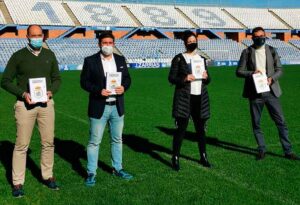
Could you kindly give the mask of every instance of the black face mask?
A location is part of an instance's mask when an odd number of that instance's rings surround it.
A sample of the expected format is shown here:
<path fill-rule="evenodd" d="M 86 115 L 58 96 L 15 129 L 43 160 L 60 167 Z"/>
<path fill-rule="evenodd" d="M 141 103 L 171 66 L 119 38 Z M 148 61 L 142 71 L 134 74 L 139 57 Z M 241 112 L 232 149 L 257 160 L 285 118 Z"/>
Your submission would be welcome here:
<path fill-rule="evenodd" d="M 255 37 L 254 39 L 253 37 L 253 42 L 256 47 L 260 47 L 264 45 L 266 41 L 266 38 L 264 37 Z"/>
<path fill-rule="evenodd" d="M 186 47 L 187 51 L 191 52 L 195 50 L 198 46 L 198 44 L 196 43 L 189 43 L 191 44 L 187 44 Z"/>

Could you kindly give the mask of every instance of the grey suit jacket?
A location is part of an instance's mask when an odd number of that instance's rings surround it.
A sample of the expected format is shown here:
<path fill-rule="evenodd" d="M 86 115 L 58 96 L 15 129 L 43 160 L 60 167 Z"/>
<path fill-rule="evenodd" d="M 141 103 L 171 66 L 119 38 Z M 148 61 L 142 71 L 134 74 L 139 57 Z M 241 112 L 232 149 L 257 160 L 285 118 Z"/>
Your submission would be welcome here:
<path fill-rule="evenodd" d="M 256 92 L 255 87 L 252 76 L 253 75 L 256 68 L 255 49 L 253 45 L 245 49 L 244 49 L 241 55 L 236 72 L 237 77 L 245 78 L 244 88 L 243 93 L 243 97 L 248 98 L 255 98 L 259 96 Z M 282 67 L 278 54 L 274 48 L 268 45 L 265 46 L 266 54 L 266 69 L 267 75 L 268 77 L 272 77 L 273 81 L 273 82 L 270 87 L 272 92 L 273 92 L 276 97 L 279 97 L 282 93 L 278 80 L 279 78 L 282 74 Z M 273 52 L 270 51 L 273 50 Z"/>

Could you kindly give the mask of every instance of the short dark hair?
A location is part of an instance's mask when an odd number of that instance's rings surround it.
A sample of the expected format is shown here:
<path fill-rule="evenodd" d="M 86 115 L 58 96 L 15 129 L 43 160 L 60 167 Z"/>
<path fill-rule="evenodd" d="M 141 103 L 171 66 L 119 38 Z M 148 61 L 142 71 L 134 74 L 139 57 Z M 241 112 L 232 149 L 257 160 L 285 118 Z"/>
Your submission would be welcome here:
<path fill-rule="evenodd" d="M 185 45 L 187 45 L 188 38 L 192 36 L 194 36 L 197 40 L 197 36 L 192 32 L 193 31 L 187 30 L 185 31 L 184 31 L 182 39 L 183 40 Z"/>
<path fill-rule="evenodd" d="M 27 35 L 29 35 L 30 28 L 34 26 L 38 26 L 42 31 L 42 27 L 40 25 L 36 24 L 31 24 L 33 25 L 29 25 L 27 29 Z"/>
<path fill-rule="evenodd" d="M 113 34 L 111 33 L 113 32 L 106 31 L 104 32 L 103 32 L 99 35 L 98 40 L 99 43 L 101 43 L 102 39 L 106 38 L 110 38 L 114 40 L 112 41 L 115 41 L 115 38 Z"/>
<path fill-rule="evenodd" d="M 252 31 L 252 37 L 254 34 L 255 33 L 259 31 L 263 31 L 264 32 L 266 31 L 261 27 L 255 27 Z"/>

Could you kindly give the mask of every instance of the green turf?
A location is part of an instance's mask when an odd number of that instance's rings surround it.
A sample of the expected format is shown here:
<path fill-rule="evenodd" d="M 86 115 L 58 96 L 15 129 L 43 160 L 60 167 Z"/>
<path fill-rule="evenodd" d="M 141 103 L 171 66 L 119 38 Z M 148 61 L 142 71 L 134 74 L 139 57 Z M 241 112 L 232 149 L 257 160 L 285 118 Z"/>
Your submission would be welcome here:
<path fill-rule="evenodd" d="M 96 185 L 93 189 L 85 187 L 83 176 L 86 165 L 85 148 L 88 137 L 87 102 L 87 94 L 79 86 L 79 71 L 62 72 L 63 85 L 55 97 L 56 115 L 56 135 L 55 174 L 61 187 L 60 191 L 54 192 L 47 189 L 40 181 L 39 159 L 40 155 L 40 142 L 38 131 L 34 131 L 31 143 L 26 175 L 25 190 L 26 196 L 21 199 L 14 199 L 11 195 L 11 188 L 8 181 L 11 171 L 11 154 L 15 137 L 15 126 L 13 110 L 15 97 L 0 89 L 0 204 L 99 204 L 124 204 L 128 205 L 143 204 L 236 204 L 240 205 L 249 204 L 300 204 L 300 162 L 295 162 L 284 159 L 276 128 L 265 110 L 262 119 L 262 124 L 269 152 L 265 160 L 259 162 L 255 160 L 255 150 L 256 144 L 251 131 L 248 102 L 241 97 L 243 80 L 235 77 L 234 68 L 210 68 L 212 79 L 209 89 L 211 104 L 211 118 L 208 125 L 207 149 L 209 158 L 214 167 L 210 170 L 201 167 L 197 162 L 199 156 L 195 139 L 193 134 L 194 130 L 190 123 L 188 135 L 182 146 L 181 170 L 178 174 L 170 169 L 170 150 L 174 125 L 171 115 L 171 103 L 174 88 L 167 81 L 168 69 L 131 70 L 132 86 L 126 95 L 126 107 L 124 137 L 124 168 L 134 174 L 134 180 L 127 182 L 114 177 L 109 172 L 111 165 L 109 139 L 106 131 L 101 147 L 100 159 Z M 285 68 L 284 75 L 280 81 L 284 93 L 281 100 L 295 152 L 300 153 L 300 102 L 300 66 L 290 66 Z"/>

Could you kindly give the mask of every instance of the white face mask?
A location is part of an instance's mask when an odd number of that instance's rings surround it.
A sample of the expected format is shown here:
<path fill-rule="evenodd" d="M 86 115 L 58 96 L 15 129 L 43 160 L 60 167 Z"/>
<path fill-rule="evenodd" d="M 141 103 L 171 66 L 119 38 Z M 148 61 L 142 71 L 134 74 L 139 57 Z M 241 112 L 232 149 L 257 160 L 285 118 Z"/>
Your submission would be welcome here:
<path fill-rule="evenodd" d="M 104 55 L 111 55 L 113 52 L 113 46 L 103 46 L 102 45 L 101 50 Z"/>

